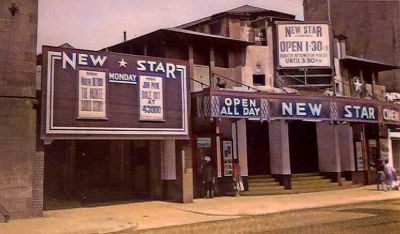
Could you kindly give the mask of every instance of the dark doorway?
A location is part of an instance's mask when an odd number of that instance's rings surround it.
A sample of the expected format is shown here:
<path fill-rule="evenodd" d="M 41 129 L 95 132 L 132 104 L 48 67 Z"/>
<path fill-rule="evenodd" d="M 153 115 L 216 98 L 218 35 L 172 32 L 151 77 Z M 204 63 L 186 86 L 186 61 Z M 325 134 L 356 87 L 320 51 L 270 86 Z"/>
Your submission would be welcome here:
<path fill-rule="evenodd" d="M 102 205 L 136 201 L 150 198 L 150 164 L 149 141 L 122 141 L 100 140 L 78 140 L 76 141 L 55 141 L 50 145 L 45 145 L 44 186 L 44 209 L 49 210 Z"/>
<path fill-rule="evenodd" d="M 110 183 L 110 172 L 109 168 L 110 162 L 110 146 L 109 142 L 103 141 L 76 141 L 76 166 L 78 177 L 76 177 L 76 184 L 79 184 L 82 190 L 92 191 L 90 190 L 102 190 L 109 187 Z"/>
<path fill-rule="evenodd" d="M 130 172 L 129 181 L 131 189 L 135 198 L 139 198 L 143 199 L 145 198 L 149 198 L 149 194 L 150 174 L 149 175 L 150 168 L 149 151 L 148 142 L 144 141 L 135 141 L 130 144 Z"/>
<path fill-rule="evenodd" d="M 294 121 L 289 124 L 289 146 L 291 170 L 292 173 L 304 173 L 317 172 L 319 171 L 318 158 L 318 150 L 316 128 L 316 124 L 312 122 Z"/>
<path fill-rule="evenodd" d="M 253 121 L 246 121 L 247 141 L 247 153 L 248 169 L 249 175 L 263 175 L 270 174 L 270 168 L 269 145 L 269 139 L 268 124 L 267 122 Z"/>

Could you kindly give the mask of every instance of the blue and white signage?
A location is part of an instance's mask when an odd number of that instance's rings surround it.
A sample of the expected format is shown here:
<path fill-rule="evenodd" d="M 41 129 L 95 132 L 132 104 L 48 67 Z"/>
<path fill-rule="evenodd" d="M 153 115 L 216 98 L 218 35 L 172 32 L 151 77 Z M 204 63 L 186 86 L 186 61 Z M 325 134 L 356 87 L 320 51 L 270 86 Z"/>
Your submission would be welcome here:
<path fill-rule="evenodd" d="M 261 107 L 260 106 L 260 101 L 258 100 L 247 98 L 232 98 L 226 97 L 220 99 L 220 104 L 221 106 L 220 110 L 220 114 L 223 116 L 259 116 L 260 114 Z"/>
<path fill-rule="evenodd" d="M 216 110 L 215 116 L 224 117 L 247 118 L 264 118 L 265 113 L 262 110 L 262 104 L 263 100 L 254 98 L 236 97 L 221 97 L 215 96 L 212 98 L 217 98 L 218 106 L 217 105 Z M 265 101 L 266 104 L 266 100 Z"/>
<path fill-rule="evenodd" d="M 68 48 L 43 46 L 43 65 L 44 79 L 42 83 L 43 94 L 42 99 L 42 119 L 41 134 L 42 138 L 61 139 L 72 136 L 97 139 L 96 135 L 109 136 L 114 138 L 133 139 L 188 139 L 189 135 L 188 110 L 188 95 L 187 74 L 188 62 L 179 60 L 100 51 L 83 50 Z"/>
<path fill-rule="evenodd" d="M 271 118 L 294 119 L 313 119 L 330 120 L 330 103 L 326 101 L 314 100 L 293 100 L 271 99 L 270 102 L 271 114 Z"/>

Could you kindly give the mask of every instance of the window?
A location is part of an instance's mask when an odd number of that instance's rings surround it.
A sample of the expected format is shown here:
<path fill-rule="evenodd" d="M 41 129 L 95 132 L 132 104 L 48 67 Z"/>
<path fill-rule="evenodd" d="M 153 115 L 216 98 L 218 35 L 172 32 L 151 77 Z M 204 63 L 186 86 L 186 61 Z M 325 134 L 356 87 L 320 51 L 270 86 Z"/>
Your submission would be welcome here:
<path fill-rule="evenodd" d="M 265 86 L 265 76 L 264 74 L 262 75 L 253 75 L 253 86 Z"/>
<path fill-rule="evenodd" d="M 105 72 L 91 71 L 84 70 L 80 70 L 79 73 L 79 118 L 106 118 L 106 107 L 105 105 L 106 95 Z"/>
<path fill-rule="evenodd" d="M 211 23 L 211 34 L 216 35 L 220 35 L 221 31 L 221 24 L 218 20 L 217 22 Z"/>

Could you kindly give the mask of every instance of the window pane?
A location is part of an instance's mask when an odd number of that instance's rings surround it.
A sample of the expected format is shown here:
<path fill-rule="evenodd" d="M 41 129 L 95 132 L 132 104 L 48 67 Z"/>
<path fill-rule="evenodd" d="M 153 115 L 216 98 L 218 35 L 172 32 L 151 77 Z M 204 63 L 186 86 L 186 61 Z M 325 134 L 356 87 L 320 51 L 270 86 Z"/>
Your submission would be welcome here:
<path fill-rule="evenodd" d="M 100 88 L 91 88 L 90 91 L 90 98 L 93 99 L 98 99 L 102 100 L 103 98 L 103 90 Z"/>
<path fill-rule="evenodd" d="M 93 86 L 103 86 L 103 79 L 99 78 L 93 78 Z"/>
<path fill-rule="evenodd" d="M 82 96 L 81 94 L 82 99 L 88 99 L 89 98 L 88 95 L 88 88 L 83 88 L 82 87 L 81 92 Z"/>
<path fill-rule="evenodd" d="M 89 100 L 82 100 L 81 103 L 81 110 L 84 111 L 91 111 L 91 101 Z"/>
<path fill-rule="evenodd" d="M 101 101 L 93 101 L 93 111 L 100 112 L 104 111 L 103 110 L 103 102 Z"/>
<path fill-rule="evenodd" d="M 89 86 L 91 86 L 91 79 L 90 78 L 86 78 L 82 77 L 81 80 L 82 85 Z"/>

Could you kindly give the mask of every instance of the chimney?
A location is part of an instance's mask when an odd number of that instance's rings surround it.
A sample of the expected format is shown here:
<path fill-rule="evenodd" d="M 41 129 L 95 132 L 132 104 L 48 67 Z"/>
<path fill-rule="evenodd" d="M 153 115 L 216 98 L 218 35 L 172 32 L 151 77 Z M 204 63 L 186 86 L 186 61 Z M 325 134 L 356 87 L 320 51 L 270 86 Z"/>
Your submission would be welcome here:
<path fill-rule="evenodd" d="M 127 39 L 126 35 L 126 31 L 124 31 L 123 34 L 123 41 L 125 42 Z"/>

